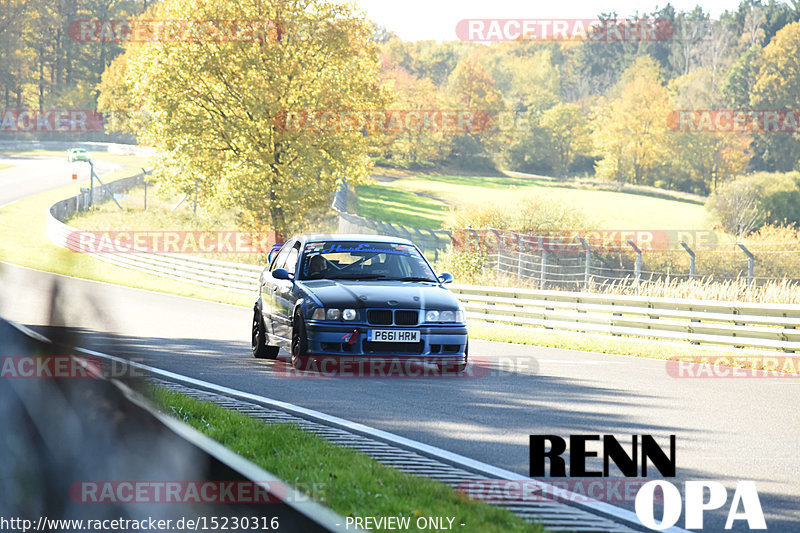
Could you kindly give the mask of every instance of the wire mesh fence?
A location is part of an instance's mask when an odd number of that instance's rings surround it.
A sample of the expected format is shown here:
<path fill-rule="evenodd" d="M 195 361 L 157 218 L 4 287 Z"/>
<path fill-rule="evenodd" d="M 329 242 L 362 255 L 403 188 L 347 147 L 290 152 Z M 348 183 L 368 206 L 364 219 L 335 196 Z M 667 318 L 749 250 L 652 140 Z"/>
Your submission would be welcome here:
<path fill-rule="evenodd" d="M 466 228 L 452 233 L 452 253 L 472 255 L 479 258 L 481 274 L 484 279 L 502 280 L 503 284 L 545 289 L 550 288 L 585 290 L 600 284 L 637 285 L 646 281 L 665 281 L 712 280 L 720 282 L 740 280 L 750 285 L 758 285 L 770 281 L 800 282 L 800 242 L 762 243 L 719 242 L 712 232 L 670 232 L 666 231 L 612 232 L 599 236 L 594 232 L 563 232 L 535 235 L 495 229 L 478 229 Z"/>

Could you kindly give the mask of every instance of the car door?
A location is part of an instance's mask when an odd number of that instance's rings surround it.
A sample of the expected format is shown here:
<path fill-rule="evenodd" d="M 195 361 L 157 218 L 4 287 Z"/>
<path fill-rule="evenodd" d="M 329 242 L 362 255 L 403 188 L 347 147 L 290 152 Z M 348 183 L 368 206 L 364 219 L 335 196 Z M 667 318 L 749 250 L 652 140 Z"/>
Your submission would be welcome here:
<path fill-rule="evenodd" d="M 265 326 L 269 334 L 276 335 L 276 324 L 280 319 L 275 294 L 278 289 L 277 282 L 279 281 L 272 277 L 272 273 L 275 269 L 284 267 L 288 255 L 291 250 L 291 245 L 288 244 L 284 246 L 273 260 L 266 272 L 264 272 L 262 282 L 260 288 L 260 294 L 262 305 L 262 315 L 265 320 Z"/>
<path fill-rule="evenodd" d="M 290 342 L 291 337 L 292 315 L 297 297 L 297 292 L 295 289 L 295 284 L 290 280 L 277 280 L 273 278 L 275 285 L 274 295 L 276 312 L 275 310 L 276 319 L 274 323 L 275 331 L 275 335 L 284 339 Z M 282 268 L 286 269 L 291 275 L 296 276 L 297 266 L 300 254 L 301 242 L 297 242 L 292 245 L 287 254 L 286 259 Z"/>

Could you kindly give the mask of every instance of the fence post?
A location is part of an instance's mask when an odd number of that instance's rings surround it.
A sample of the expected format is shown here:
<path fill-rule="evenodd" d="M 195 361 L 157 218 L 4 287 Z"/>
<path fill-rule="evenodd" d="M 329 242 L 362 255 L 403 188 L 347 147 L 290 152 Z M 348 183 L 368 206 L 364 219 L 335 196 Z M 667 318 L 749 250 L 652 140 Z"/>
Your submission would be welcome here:
<path fill-rule="evenodd" d="M 148 187 L 148 183 L 146 178 L 148 173 L 147 172 L 143 167 L 142 169 L 143 178 L 144 192 L 144 210 L 147 210 L 147 199 Z"/>
<path fill-rule="evenodd" d="M 501 271 L 502 273 L 501 266 L 501 256 L 503 248 L 503 240 L 498 230 L 492 229 L 491 230 L 495 235 L 497 239 L 497 269 L 496 276 L 499 281 Z"/>
<path fill-rule="evenodd" d="M 753 254 L 746 248 L 744 244 L 738 243 L 737 242 L 737 246 L 745 253 L 748 258 L 748 286 L 752 286 L 753 281 L 754 277 L 754 266 L 755 258 Z"/>
<path fill-rule="evenodd" d="M 523 258 L 523 247 L 521 235 L 519 233 L 515 233 L 517 239 L 518 251 L 518 256 L 517 275 L 518 285 L 522 284 L 521 283 L 522 264 Z"/>
<path fill-rule="evenodd" d="M 627 243 L 630 245 L 637 255 L 635 266 L 635 284 L 638 292 L 641 274 L 642 266 L 642 253 L 638 246 L 631 239 L 627 239 Z"/>
<path fill-rule="evenodd" d="M 543 237 L 539 235 L 538 239 L 539 243 L 539 247 L 541 251 L 541 257 L 540 280 L 540 290 L 544 290 L 546 283 L 547 257 L 548 254 L 546 246 L 544 244 Z"/>
<path fill-rule="evenodd" d="M 696 255 L 694 251 L 690 248 L 688 244 L 681 240 L 680 244 L 689 255 L 690 259 L 689 278 L 690 280 L 694 279 L 695 273 Z"/>
<path fill-rule="evenodd" d="M 583 237 L 578 236 L 577 238 L 585 251 L 585 275 L 584 286 L 585 290 L 588 290 L 590 285 L 591 279 L 591 249 L 588 244 Z"/>

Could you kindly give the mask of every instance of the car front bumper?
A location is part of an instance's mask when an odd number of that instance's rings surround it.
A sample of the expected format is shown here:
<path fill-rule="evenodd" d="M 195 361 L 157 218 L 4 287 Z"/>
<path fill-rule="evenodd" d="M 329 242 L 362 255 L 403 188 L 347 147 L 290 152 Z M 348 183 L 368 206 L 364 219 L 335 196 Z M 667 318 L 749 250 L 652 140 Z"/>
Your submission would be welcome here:
<path fill-rule="evenodd" d="M 463 324 L 444 324 L 408 327 L 398 326 L 370 326 L 362 324 L 329 324 L 311 321 L 307 325 L 308 355 L 318 357 L 349 357 L 353 356 L 383 358 L 419 358 L 431 362 L 463 362 L 468 336 L 467 327 Z M 420 339 L 419 343 L 401 342 L 378 342 L 368 341 L 369 333 L 371 329 L 412 331 L 420 331 Z"/>

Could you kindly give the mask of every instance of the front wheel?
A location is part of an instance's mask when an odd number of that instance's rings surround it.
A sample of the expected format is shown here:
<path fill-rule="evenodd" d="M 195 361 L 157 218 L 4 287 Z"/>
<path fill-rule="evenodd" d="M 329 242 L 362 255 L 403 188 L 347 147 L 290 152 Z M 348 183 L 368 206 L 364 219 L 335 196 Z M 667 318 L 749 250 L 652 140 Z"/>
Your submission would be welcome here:
<path fill-rule="evenodd" d="M 311 359 L 307 354 L 308 351 L 306 329 L 305 324 L 302 314 L 299 312 L 295 314 L 292 332 L 291 355 L 291 364 L 296 368 L 302 370 L 309 368 Z"/>
<path fill-rule="evenodd" d="M 255 358 L 262 359 L 276 359 L 280 347 L 267 345 L 267 338 L 262 317 L 258 310 L 254 310 L 254 314 L 252 328 L 252 352 Z"/>

